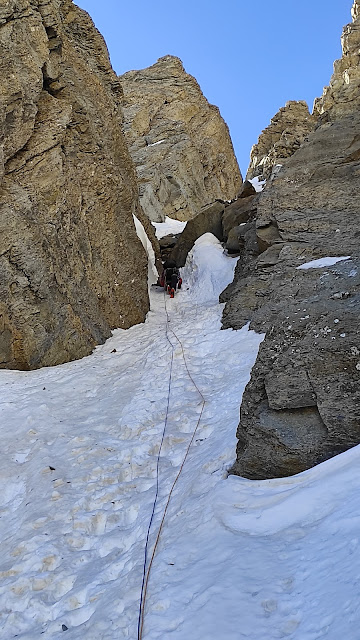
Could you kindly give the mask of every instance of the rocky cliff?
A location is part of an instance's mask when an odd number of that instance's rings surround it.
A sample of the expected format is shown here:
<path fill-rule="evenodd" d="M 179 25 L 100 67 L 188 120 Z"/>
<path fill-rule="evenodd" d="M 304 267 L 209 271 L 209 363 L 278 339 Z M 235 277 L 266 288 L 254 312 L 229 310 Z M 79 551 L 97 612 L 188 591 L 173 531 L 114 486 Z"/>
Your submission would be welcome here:
<path fill-rule="evenodd" d="M 353 7 L 353 23 L 343 30 L 343 58 L 335 64 L 334 76 L 315 108 L 316 126 L 266 187 L 257 202 L 256 229 L 258 257 L 245 245 L 238 263 L 234 282 L 224 293 L 222 299 L 227 302 L 223 319 L 225 327 L 239 327 L 249 320 L 253 329 L 267 332 L 249 383 L 243 396 L 238 433 L 239 442 L 234 472 L 252 478 L 267 478 L 297 473 L 360 442 L 360 330 L 359 326 L 360 298 L 360 263 L 359 258 L 360 212 L 359 66 L 360 28 L 359 1 Z M 325 256 L 352 257 L 333 266 L 302 270 L 296 269 L 303 263 Z"/>
<path fill-rule="evenodd" d="M 322 116 L 319 121 L 333 121 L 338 118 L 342 118 L 346 115 L 355 115 L 360 105 L 360 93 L 359 89 L 360 75 L 359 53 L 360 29 L 360 4 L 359 0 L 355 0 L 351 12 L 353 18 L 352 23 L 344 27 L 341 40 L 343 53 L 342 58 L 334 63 L 334 72 L 330 82 L 329 86 L 324 89 L 323 96 L 315 101 L 314 113 Z"/>
<path fill-rule="evenodd" d="M 257 144 L 252 147 L 250 157 L 250 163 L 247 175 L 248 180 L 259 175 L 262 179 L 269 179 L 273 170 L 276 165 L 282 165 L 301 145 L 310 132 L 314 129 L 316 121 L 315 117 L 309 113 L 308 104 L 304 101 L 288 101 L 284 107 L 280 109 L 272 119 L 270 125 L 264 130 L 260 136 Z"/>
<path fill-rule="evenodd" d="M 165 56 L 149 68 L 125 73 L 120 79 L 124 94 L 123 108 L 124 112 L 124 128 L 131 155 L 136 166 L 140 189 L 141 204 L 148 217 L 154 221 L 162 221 L 166 215 L 182 220 L 192 219 L 204 205 L 211 203 L 217 198 L 227 200 L 233 199 L 239 191 L 242 180 L 227 127 L 219 112 L 218 108 L 208 103 L 195 79 L 185 72 L 181 60 L 172 56 Z"/>
<path fill-rule="evenodd" d="M 2 79 L 0 93 L 0 367 L 30 368 L 61 363 L 88 354 L 96 343 L 104 341 L 113 327 L 127 327 L 144 319 L 148 304 L 145 254 L 135 232 L 132 215 L 139 207 L 135 172 L 121 129 L 121 86 L 110 65 L 106 45 L 88 15 L 76 7 L 71 0 L 8 0 L 0 6 L 0 71 Z"/>

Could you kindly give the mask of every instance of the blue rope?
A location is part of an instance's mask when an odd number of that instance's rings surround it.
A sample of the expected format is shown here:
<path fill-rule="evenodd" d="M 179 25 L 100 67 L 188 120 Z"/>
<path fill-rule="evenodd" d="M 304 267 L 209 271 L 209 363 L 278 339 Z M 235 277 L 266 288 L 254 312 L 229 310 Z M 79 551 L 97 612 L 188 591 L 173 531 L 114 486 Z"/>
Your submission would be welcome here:
<path fill-rule="evenodd" d="M 146 571 L 150 533 L 155 513 L 155 511 L 158 499 L 159 489 L 159 477 L 160 457 L 164 440 L 168 419 L 170 404 L 170 398 L 172 379 L 172 375 L 174 356 L 174 346 L 169 338 L 168 333 L 169 316 L 167 311 L 165 293 L 164 294 L 164 300 L 167 319 L 166 324 L 166 338 L 171 347 L 171 355 L 168 388 L 167 399 L 167 403 L 163 430 L 157 458 L 156 475 L 156 489 L 151 516 L 148 527 L 147 532 L 144 554 L 143 570 L 143 574 L 140 599 L 137 633 L 138 640 L 141 640 L 140 630 L 141 626 L 141 617 L 143 604 L 144 584 L 145 586 Z"/>

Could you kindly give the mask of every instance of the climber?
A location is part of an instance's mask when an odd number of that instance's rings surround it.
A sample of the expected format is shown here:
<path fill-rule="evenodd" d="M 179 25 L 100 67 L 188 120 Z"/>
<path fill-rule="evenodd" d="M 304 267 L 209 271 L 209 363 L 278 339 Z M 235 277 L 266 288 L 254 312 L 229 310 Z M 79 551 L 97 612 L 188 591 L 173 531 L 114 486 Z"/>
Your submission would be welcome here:
<path fill-rule="evenodd" d="M 179 270 L 174 262 L 170 261 L 166 261 L 164 264 L 164 269 L 162 277 L 162 282 L 165 289 L 169 293 L 171 298 L 174 298 L 175 293 L 176 289 L 181 289 L 182 281 Z"/>

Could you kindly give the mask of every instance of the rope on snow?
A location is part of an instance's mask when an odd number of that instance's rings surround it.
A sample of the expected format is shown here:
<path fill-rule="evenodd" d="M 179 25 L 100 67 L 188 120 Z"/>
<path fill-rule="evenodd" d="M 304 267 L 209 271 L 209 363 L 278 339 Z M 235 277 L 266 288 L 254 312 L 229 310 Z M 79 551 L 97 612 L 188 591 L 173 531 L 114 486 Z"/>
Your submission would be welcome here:
<path fill-rule="evenodd" d="M 149 539 L 151 527 L 153 522 L 159 491 L 159 471 L 160 457 L 166 431 L 170 406 L 170 400 L 174 354 L 175 348 L 169 337 L 169 323 L 170 321 L 166 303 L 166 297 L 164 292 L 164 301 L 166 316 L 166 338 L 171 346 L 171 354 L 169 380 L 167 398 L 167 404 L 163 430 L 157 458 L 156 477 L 156 490 L 152 512 L 147 532 L 145 547 L 143 569 L 143 575 L 140 599 L 137 636 L 138 640 L 142 640 L 143 634 L 146 598 L 150 574 L 154 559 L 163 528 L 168 509 L 172 495 L 178 480 L 182 472 L 202 417 L 206 401 L 201 391 L 194 380 L 189 370 L 183 345 L 180 339 L 172 328 L 170 330 L 181 348 L 182 356 L 187 374 L 192 383 L 201 397 L 201 410 L 197 422 L 193 431 L 178 472 L 172 485 L 164 508 L 153 550 L 147 567 Z"/>
<path fill-rule="evenodd" d="M 166 337 L 171 347 L 171 353 L 169 377 L 168 384 L 167 401 L 164 425 L 157 457 L 156 474 L 156 491 L 151 515 L 147 531 L 144 553 L 143 574 L 140 601 L 137 636 L 138 636 L 138 640 L 141 640 L 143 628 L 144 608 L 148 580 L 146 570 L 150 532 L 154 516 L 158 498 L 159 488 L 159 472 L 160 458 L 166 430 L 168 421 L 170 402 L 171 385 L 172 381 L 172 375 L 174 356 L 174 347 L 168 336 L 168 330 L 169 318 L 166 312 L 167 319 L 166 322 Z M 166 309 L 166 299 L 165 301 L 165 311 Z"/>

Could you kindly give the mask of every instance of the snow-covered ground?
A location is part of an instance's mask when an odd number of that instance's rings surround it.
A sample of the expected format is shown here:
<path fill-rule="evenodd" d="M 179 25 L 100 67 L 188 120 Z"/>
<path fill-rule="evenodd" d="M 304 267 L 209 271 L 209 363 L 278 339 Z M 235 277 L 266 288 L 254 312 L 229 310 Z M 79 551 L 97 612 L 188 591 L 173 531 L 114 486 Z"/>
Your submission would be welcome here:
<path fill-rule="evenodd" d="M 295 640 L 339 640 L 344 634 L 351 640 L 359 640 L 359 544 L 360 506 L 359 447 L 296 477 L 256 482 L 226 475 L 233 458 L 240 400 L 262 337 L 246 329 L 220 331 L 221 306 L 216 297 L 231 279 L 235 261 L 225 256 L 215 237 L 207 234 L 198 240 L 183 271 L 184 287 L 173 300 L 154 287 L 147 321 L 126 331 L 120 330 L 92 355 L 77 362 L 33 372 L 0 371 L 2 443 L 0 512 L 1 516 L 0 640 L 31 640 L 65 638 L 72 640 L 136 640 L 145 540 L 155 495 L 157 458 L 167 408 L 171 358 L 173 354 L 168 422 L 160 458 L 159 497 L 149 543 L 151 552 L 166 499 L 198 420 L 202 400 L 188 375 L 177 336 L 183 346 L 189 371 L 206 399 L 205 409 L 185 466 L 174 491 L 149 580 L 143 640 L 276 640 L 283 637 Z"/>

